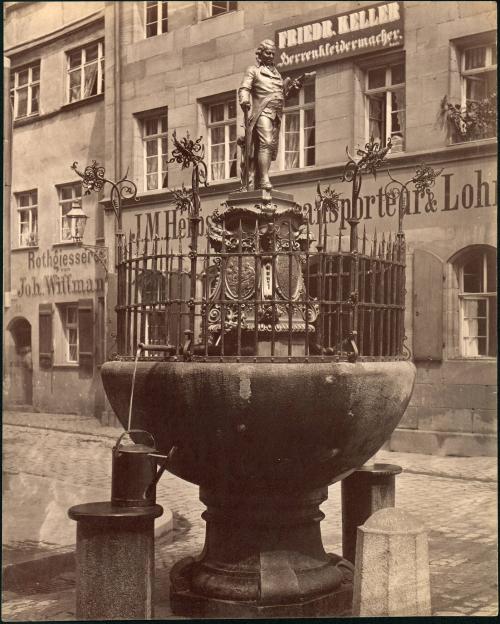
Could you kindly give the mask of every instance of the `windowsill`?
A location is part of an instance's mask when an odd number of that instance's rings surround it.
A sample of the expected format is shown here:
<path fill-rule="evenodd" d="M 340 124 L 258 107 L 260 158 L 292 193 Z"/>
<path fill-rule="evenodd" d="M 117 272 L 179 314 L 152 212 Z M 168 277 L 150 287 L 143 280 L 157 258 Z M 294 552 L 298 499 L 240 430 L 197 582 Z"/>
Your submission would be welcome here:
<path fill-rule="evenodd" d="M 77 243 L 72 241 L 66 241 L 68 242 L 62 242 L 54 243 L 53 242 L 52 247 L 77 247 L 81 246 Z"/>
<path fill-rule="evenodd" d="M 29 250 L 35 250 L 39 249 L 39 245 L 34 245 L 30 246 L 26 246 L 13 248 L 12 247 L 11 252 L 17 252 Z"/>
<path fill-rule="evenodd" d="M 104 99 L 104 92 L 96 95 L 85 98 L 68 103 L 65 104 L 58 110 L 63 111 L 72 110 L 72 109 L 99 101 Z"/>
<path fill-rule="evenodd" d="M 232 13 L 236 13 L 238 9 L 234 9 L 234 10 L 224 12 L 217 15 L 212 15 L 202 18 L 201 22 L 202 21 L 205 21 L 213 19 L 220 17 L 224 15 L 227 15 Z"/>
<path fill-rule="evenodd" d="M 497 138 L 494 136 L 490 137 L 486 137 L 481 139 L 475 139 L 459 141 L 450 141 L 447 146 L 450 147 L 458 146 L 461 147 L 472 144 L 488 144 L 496 142 Z"/>
<path fill-rule="evenodd" d="M 28 115 L 22 117 L 14 118 L 13 123 L 14 123 L 14 127 L 21 126 L 30 123 L 40 117 L 40 112 L 39 112 Z"/>
<path fill-rule="evenodd" d="M 62 363 L 54 364 L 52 368 L 55 369 L 61 370 L 68 369 L 72 370 L 77 369 L 79 368 L 79 364 L 76 362 L 74 363 Z"/>
<path fill-rule="evenodd" d="M 144 39 L 145 40 L 151 40 L 155 38 L 156 37 L 161 37 L 161 36 L 169 34 L 169 31 L 165 31 L 167 32 L 158 33 L 149 37 L 145 36 Z"/>

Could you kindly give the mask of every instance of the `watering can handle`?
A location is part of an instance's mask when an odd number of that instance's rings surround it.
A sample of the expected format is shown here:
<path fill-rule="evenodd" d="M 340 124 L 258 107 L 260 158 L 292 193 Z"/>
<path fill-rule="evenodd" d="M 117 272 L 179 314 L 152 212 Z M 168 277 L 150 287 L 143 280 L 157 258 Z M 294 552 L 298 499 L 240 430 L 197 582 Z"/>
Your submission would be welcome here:
<path fill-rule="evenodd" d="M 132 433 L 144 433 L 148 435 L 151 439 L 153 443 L 153 447 L 157 446 L 156 445 L 154 438 L 151 433 L 148 432 L 144 430 L 134 429 L 130 429 L 132 430 L 127 430 L 122 433 L 119 437 L 113 450 L 115 451 L 119 449 L 120 443 L 124 436 L 129 434 Z"/>

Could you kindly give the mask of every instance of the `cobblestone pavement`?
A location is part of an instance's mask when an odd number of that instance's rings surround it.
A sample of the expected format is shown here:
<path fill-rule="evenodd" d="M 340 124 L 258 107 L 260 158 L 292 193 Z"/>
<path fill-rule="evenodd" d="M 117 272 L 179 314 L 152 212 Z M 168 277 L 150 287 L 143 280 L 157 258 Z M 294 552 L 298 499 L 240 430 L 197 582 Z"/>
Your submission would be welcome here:
<path fill-rule="evenodd" d="M 396 506 L 418 517 L 428 527 L 432 604 L 433 615 L 493 616 L 498 613 L 497 588 L 497 466 L 495 458 L 465 458 L 441 457 L 380 451 L 376 456 L 376 461 L 398 464 L 405 469 L 397 478 Z M 10 474 L 25 474 L 56 479 L 72 487 L 85 486 L 102 488 L 103 492 L 109 492 L 111 469 L 111 448 L 121 430 L 101 426 L 95 420 L 72 416 L 36 414 L 4 413 L 3 444 L 3 472 Z M 159 503 L 174 512 L 174 540 L 160 539 L 156 546 L 156 620 L 172 617 L 168 604 L 168 574 L 174 562 L 185 556 L 197 554 L 203 546 L 204 523 L 200 516 L 204 508 L 198 499 L 198 487 L 166 473 L 158 485 L 157 498 Z M 3 593 L 2 621 L 27 621 L 74 620 L 74 573 L 67 572 L 50 579 Z M 327 551 L 341 553 L 340 485 L 336 484 L 329 489 L 329 499 L 321 507 L 326 516 L 322 524 L 323 541 Z"/>

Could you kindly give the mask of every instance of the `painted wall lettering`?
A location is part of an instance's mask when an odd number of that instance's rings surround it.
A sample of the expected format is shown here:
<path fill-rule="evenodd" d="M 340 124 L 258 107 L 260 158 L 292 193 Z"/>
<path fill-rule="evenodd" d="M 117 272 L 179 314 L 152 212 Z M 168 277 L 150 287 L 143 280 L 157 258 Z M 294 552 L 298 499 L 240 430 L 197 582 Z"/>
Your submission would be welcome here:
<path fill-rule="evenodd" d="M 84 278 L 74 279 L 71 274 L 60 275 L 56 274 L 40 278 L 33 276 L 30 277 L 20 276 L 20 284 L 17 290 L 17 295 L 19 298 L 23 297 L 52 296 L 72 294 L 90 294 L 100 292 L 104 292 L 104 280 L 101 278 Z"/>

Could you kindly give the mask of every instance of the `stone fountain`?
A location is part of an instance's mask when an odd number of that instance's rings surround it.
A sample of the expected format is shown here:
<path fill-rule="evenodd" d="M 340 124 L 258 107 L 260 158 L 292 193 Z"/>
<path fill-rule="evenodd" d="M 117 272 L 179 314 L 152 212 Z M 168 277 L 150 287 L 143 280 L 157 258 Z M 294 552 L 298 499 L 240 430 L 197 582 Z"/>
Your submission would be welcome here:
<path fill-rule="evenodd" d="M 385 191 L 400 200 L 398 231 L 393 237 L 369 240 L 365 232 L 360 237 L 355 207 L 348 216 L 349 238 L 340 229 L 333 249 L 326 250 L 328 210 L 338 210 L 338 194 L 332 189 L 318 190 L 314 206 L 307 210 L 295 203 L 292 196 L 269 189 L 242 188 L 214 212 L 204 245 L 198 235 L 201 183 L 207 183 L 201 142 L 174 136 L 173 160 L 192 168 L 192 188 L 175 192 L 178 210 L 189 211 L 191 243 L 187 254 L 170 239 L 120 240 L 118 251 L 118 356 L 102 367 L 102 378 L 109 401 L 124 427 L 128 427 L 130 389 L 135 372 L 133 427 L 151 432 L 170 472 L 200 486 L 200 500 L 205 504 L 206 538 L 203 553 L 180 561 L 172 568 L 170 596 L 173 613 L 191 617 L 261 617 L 346 615 L 351 609 L 353 566 L 345 558 L 325 552 L 321 539 L 319 506 L 327 499 L 328 486 L 344 478 L 372 457 L 394 431 L 411 397 L 416 372 L 404 343 L 405 241 L 402 227 L 407 187 L 390 182 Z M 355 158 L 349 157 L 342 179 L 352 183 L 352 206 L 356 207 L 363 172 L 376 172 L 388 151 L 372 141 Z M 412 181 L 427 188 L 433 181 L 428 168 L 421 168 Z M 318 229 L 313 233 L 308 218 L 310 210 L 317 210 Z"/>

